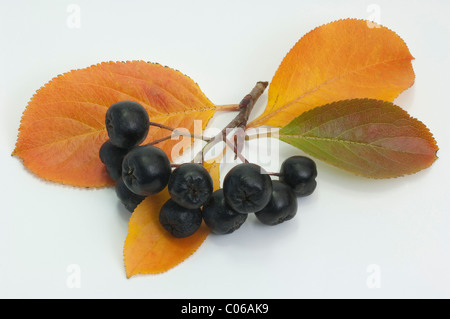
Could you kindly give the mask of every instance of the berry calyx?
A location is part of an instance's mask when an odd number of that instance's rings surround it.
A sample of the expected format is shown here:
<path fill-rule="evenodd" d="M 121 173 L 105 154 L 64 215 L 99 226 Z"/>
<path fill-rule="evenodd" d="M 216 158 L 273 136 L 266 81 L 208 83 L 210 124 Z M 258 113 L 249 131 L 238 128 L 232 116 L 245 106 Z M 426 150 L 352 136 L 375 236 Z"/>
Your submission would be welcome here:
<path fill-rule="evenodd" d="M 106 112 L 105 121 L 107 132 L 112 144 L 122 148 L 130 148 L 141 144 L 145 139 L 148 133 L 149 127 L 149 117 L 145 108 L 138 103 L 131 101 L 120 101 L 110 106 Z"/>
<path fill-rule="evenodd" d="M 255 213 L 258 220 L 267 225 L 276 225 L 291 219 L 296 215 L 298 206 L 297 199 L 296 195 L 290 187 L 284 183 L 277 181 L 273 181 L 273 186 L 272 195 L 270 200 L 267 206 L 261 210 Z"/>
<path fill-rule="evenodd" d="M 317 170 L 315 162 L 311 159 L 307 157 L 303 156 L 292 156 L 284 161 L 281 166 L 279 176 L 279 180 L 285 183 L 291 187 L 294 191 L 298 197 L 311 195 L 314 191 L 317 184 L 316 180 L 317 174 Z"/>
<path fill-rule="evenodd" d="M 208 200 L 213 192 L 213 180 L 209 173 L 202 165 L 195 163 L 184 163 L 176 168 L 172 173 L 169 179 L 168 186 L 168 190 L 171 197 L 176 203 L 186 208 L 192 209 L 199 208 Z"/>
<path fill-rule="evenodd" d="M 246 214 L 253 213 L 262 209 L 267 205 L 270 200 L 272 191 L 272 181 L 269 175 L 258 165 L 250 163 L 243 163 L 235 166 L 228 172 L 224 179 L 223 186 L 224 196 L 229 206 L 237 212 Z"/>
<path fill-rule="evenodd" d="M 181 206 L 176 203 L 170 198 L 162 207 L 159 216 L 159 221 L 163 228 L 165 229 L 175 237 L 178 238 L 182 238 L 187 237 L 193 234 L 200 228 L 202 221 L 202 214 L 200 208 L 193 209 L 189 209 Z"/>
<path fill-rule="evenodd" d="M 223 193 L 223 189 L 218 189 L 213 193 L 211 197 L 204 205 L 202 209 L 202 213 L 203 219 L 205 223 L 212 232 L 216 234 L 229 234 L 240 228 L 241 225 L 246 221 L 248 214 L 242 214 L 235 211 L 227 204 Z"/>
<path fill-rule="evenodd" d="M 149 145 L 144 145 L 133 148 L 125 157 L 122 164 L 122 178 L 126 186 L 134 193 L 142 196 L 146 196 L 158 193 L 166 187 L 171 173 L 171 164 L 166 154 L 159 148 Z"/>
<path fill-rule="evenodd" d="M 99 155 L 100 159 L 105 166 L 108 174 L 114 181 L 118 180 L 121 176 L 122 170 L 122 163 L 123 159 L 127 154 L 129 150 L 128 149 L 120 148 L 112 144 L 110 140 L 107 140 L 101 147 L 99 151 Z"/>

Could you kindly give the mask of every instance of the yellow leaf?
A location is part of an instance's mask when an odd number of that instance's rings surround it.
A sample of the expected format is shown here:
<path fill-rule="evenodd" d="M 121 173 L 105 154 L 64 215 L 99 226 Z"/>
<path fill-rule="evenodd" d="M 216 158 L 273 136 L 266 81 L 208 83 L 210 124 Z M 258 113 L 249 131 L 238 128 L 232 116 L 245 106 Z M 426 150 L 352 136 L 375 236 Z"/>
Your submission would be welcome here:
<path fill-rule="evenodd" d="M 268 91 L 268 101 L 265 111 L 256 119 L 250 123 L 247 127 L 257 127 L 263 125 L 282 127 L 286 125 L 293 119 L 309 109 L 329 103 L 341 100 L 359 98 L 370 98 L 391 101 L 403 91 L 413 85 L 415 77 L 411 62 L 413 58 L 404 42 L 397 34 L 385 27 L 374 24 L 364 20 L 348 19 L 337 21 L 318 27 L 301 38 L 284 58 L 273 78 Z"/>
<path fill-rule="evenodd" d="M 160 225 L 159 220 L 159 213 L 162 206 L 170 197 L 167 188 L 159 194 L 147 197 L 136 209 L 130 218 L 128 235 L 124 245 L 124 259 L 127 279 L 136 274 L 154 274 L 164 272 L 176 266 L 194 253 L 199 248 L 210 232 L 206 225 L 202 223 L 201 227 L 191 236 L 184 238 L 175 238 Z M 221 157 L 204 163 L 205 168 L 209 171 L 214 182 L 214 190 L 218 189 L 220 185 L 219 174 L 220 161 Z"/>

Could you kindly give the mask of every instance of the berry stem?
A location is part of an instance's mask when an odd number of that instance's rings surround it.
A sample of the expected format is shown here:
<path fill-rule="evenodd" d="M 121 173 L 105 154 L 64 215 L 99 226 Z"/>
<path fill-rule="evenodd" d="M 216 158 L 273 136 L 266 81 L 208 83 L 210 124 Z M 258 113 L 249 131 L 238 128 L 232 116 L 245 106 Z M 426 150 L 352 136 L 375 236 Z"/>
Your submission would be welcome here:
<path fill-rule="evenodd" d="M 280 175 L 280 173 L 273 172 L 269 172 L 271 173 L 268 173 L 268 175 L 273 176 L 279 177 Z"/>
<path fill-rule="evenodd" d="M 268 86 L 268 82 L 263 82 L 261 81 L 256 83 L 255 87 L 251 91 L 250 93 L 245 96 L 239 104 L 239 112 L 236 117 L 231 120 L 217 135 L 213 137 L 207 142 L 199 153 L 194 157 L 193 162 L 203 162 L 204 155 L 218 143 L 220 142 L 227 141 L 227 136 L 230 130 L 230 129 L 243 128 L 236 131 L 235 136 L 238 134 L 244 134 L 244 130 L 246 126 L 251 112 L 256 102 Z M 239 156 L 237 153 L 238 149 L 234 147 L 233 148 L 237 156 Z"/>
<path fill-rule="evenodd" d="M 233 149 L 234 152 L 237 158 L 238 157 L 242 162 L 246 163 L 250 163 L 249 162 L 242 154 L 238 149 L 237 146 L 236 138 L 235 141 L 235 143 L 231 142 L 228 138 L 225 138 L 225 141 L 228 146 Z"/>
<path fill-rule="evenodd" d="M 156 144 L 171 138 L 173 136 L 185 136 L 190 137 L 196 139 L 200 139 L 204 141 L 208 142 L 212 139 L 210 137 L 206 137 L 202 135 L 192 134 L 188 132 L 181 131 L 177 129 L 170 127 L 160 123 L 149 121 L 150 126 L 153 126 L 172 131 L 172 135 L 150 143 L 153 143 L 150 145 Z"/>
<path fill-rule="evenodd" d="M 176 130 L 173 128 L 160 123 L 149 121 L 150 126 L 153 126 L 168 130 L 172 131 Z"/>
<path fill-rule="evenodd" d="M 171 139 L 172 135 L 169 135 L 157 140 L 155 140 L 145 145 L 154 145 L 170 139 Z"/>

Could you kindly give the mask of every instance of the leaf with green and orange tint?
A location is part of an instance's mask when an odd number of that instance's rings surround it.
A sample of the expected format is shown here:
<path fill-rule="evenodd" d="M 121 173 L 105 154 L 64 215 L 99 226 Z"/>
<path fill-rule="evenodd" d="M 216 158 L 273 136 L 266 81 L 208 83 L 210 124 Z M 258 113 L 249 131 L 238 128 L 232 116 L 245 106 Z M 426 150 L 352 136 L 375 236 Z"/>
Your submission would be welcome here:
<path fill-rule="evenodd" d="M 428 167 L 436 160 L 437 144 L 428 128 L 420 121 L 410 116 L 407 112 L 390 102 L 371 99 L 355 99 L 336 102 L 315 108 L 301 115 L 279 131 L 279 139 L 301 149 L 307 153 L 330 164 L 358 175 L 373 178 L 390 178 L 415 173 Z"/>
<path fill-rule="evenodd" d="M 174 267 L 192 255 L 202 244 L 210 232 L 207 226 L 203 222 L 200 228 L 191 236 L 184 238 L 175 238 L 159 224 L 159 213 L 162 206 L 170 197 L 167 187 L 165 190 L 158 194 L 147 197 L 135 210 L 130 218 L 128 234 L 124 246 L 124 259 L 127 277 L 129 278 L 137 274 L 154 274 L 164 272 Z M 220 175 L 219 169 L 221 156 L 213 160 L 204 163 L 205 168 L 209 171 L 214 182 L 214 190 L 219 189 Z"/>
<path fill-rule="evenodd" d="M 413 58 L 404 41 L 395 33 L 387 28 L 364 20 L 348 19 L 337 21 L 318 27 L 301 38 L 288 53 L 282 61 L 271 82 L 269 88 L 267 105 L 263 113 L 247 126 L 254 127 L 265 125 L 277 127 L 282 127 L 286 125 L 294 118 L 306 111 L 318 106 L 341 100 L 359 98 L 369 98 L 392 101 L 404 90 L 410 87 L 414 82 L 415 77 L 411 62 Z"/>
<path fill-rule="evenodd" d="M 188 77 L 177 71 L 161 65 L 142 61 L 106 62 L 63 74 L 53 79 L 35 93 L 22 116 L 17 143 L 13 154 L 21 158 L 25 166 L 42 178 L 56 182 L 83 187 L 101 187 L 113 184 L 98 156 L 99 148 L 108 138 L 105 126 L 105 114 L 109 106 L 121 100 L 131 100 L 142 104 L 148 112 L 151 121 L 175 128 L 184 128 L 193 133 L 196 119 L 201 129 L 205 128 L 209 120 L 220 107 L 213 104 L 202 92 L 197 84 Z M 170 135 L 169 131 L 152 126 L 145 143 Z M 179 140 L 167 140 L 157 145 L 171 157 L 172 149 Z"/>

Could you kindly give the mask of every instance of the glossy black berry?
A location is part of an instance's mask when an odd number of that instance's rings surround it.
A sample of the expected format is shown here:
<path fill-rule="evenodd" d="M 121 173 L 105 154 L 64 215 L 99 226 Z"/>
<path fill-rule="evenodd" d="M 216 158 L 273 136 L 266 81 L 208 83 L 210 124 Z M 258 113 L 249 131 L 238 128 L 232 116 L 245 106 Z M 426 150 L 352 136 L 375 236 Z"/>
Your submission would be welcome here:
<path fill-rule="evenodd" d="M 255 213 L 258 220 L 267 225 L 276 225 L 291 219 L 296 215 L 298 206 L 297 198 L 291 187 L 281 182 L 277 181 L 273 181 L 273 187 L 271 199 L 266 207 L 260 211 Z"/>
<path fill-rule="evenodd" d="M 240 213 L 253 213 L 262 209 L 267 205 L 270 199 L 272 191 L 272 182 L 270 177 L 259 165 L 248 163 L 243 163 L 237 165 L 230 170 L 224 178 L 223 189 L 225 198 L 229 206 L 234 210 Z"/>
<path fill-rule="evenodd" d="M 99 155 L 100 159 L 105 166 L 108 174 L 114 181 L 118 180 L 121 176 L 122 168 L 122 163 L 123 159 L 127 154 L 129 150 L 127 149 L 120 148 L 114 145 L 108 139 L 101 147 L 99 151 Z"/>
<path fill-rule="evenodd" d="M 138 195 L 129 190 L 129 189 L 124 183 L 122 179 L 123 178 L 121 178 L 117 180 L 115 187 L 115 191 L 118 198 L 128 211 L 133 212 L 138 205 L 145 199 L 145 196 Z"/>
<path fill-rule="evenodd" d="M 131 101 L 120 101 L 110 106 L 106 113 L 105 121 L 107 132 L 112 144 L 122 148 L 130 148 L 141 144 L 145 139 L 148 133 L 149 127 L 149 117 L 145 108 L 138 103 Z"/>
<path fill-rule="evenodd" d="M 168 190 L 173 200 L 178 204 L 184 207 L 192 209 L 201 207 L 209 198 L 213 192 L 213 180 L 209 173 L 202 165 L 195 163 L 185 163 L 176 168 L 172 173 L 169 179 L 168 186 Z"/>
<path fill-rule="evenodd" d="M 214 192 L 209 200 L 205 204 L 202 209 L 202 213 L 203 219 L 205 223 L 210 229 L 213 233 L 218 234 L 229 234 L 240 228 L 241 225 L 246 221 L 248 214 L 242 214 L 235 211 L 226 203 L 225 198 L 223 193 L 223 189 L 219 189 Z"/>
<path fill-rule="evenodd" d="M 279 180 L 285 183 L 291 187 L 294 191 L 297 196 L 307 196 L 313 193 L 315 189 L 317 184 L 316 180 L 317 174 L 317 170 L 315 162 L 311 159 L 307 157 L 303 156 L 292 156 L 284 161 L 281 166 L 279 176 Z"/>
<path fill-rule="evenodd" d="M 202 221 L 202 214 L 200 208 L 193 209 L 189 209 L 181 206 L 176 203 L 170 198 L 162 207 L 159 216 L 159 221 L 162 226 L 170 233 L 175 237 L 180 238 L 187 237 L 193 234 L 200 228 Z"/>
<path fill-rule="evenodd" d="M 149 145 L 134 147 L 124 158 L 122 166 L 122 177 L 126 186 L 134 193 L 143 196 L 151 195 L 159 192 L 166 187 L 171 173 L 171 164 L 166 154 L 159 148 Z"/>

